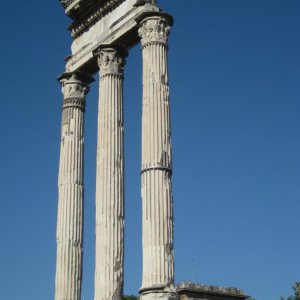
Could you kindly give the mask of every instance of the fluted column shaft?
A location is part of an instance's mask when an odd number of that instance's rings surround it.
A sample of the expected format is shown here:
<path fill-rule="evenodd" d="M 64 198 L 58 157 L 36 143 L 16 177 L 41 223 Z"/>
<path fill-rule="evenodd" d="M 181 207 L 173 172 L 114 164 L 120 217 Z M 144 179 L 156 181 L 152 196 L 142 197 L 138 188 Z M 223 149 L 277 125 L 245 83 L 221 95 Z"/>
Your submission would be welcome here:
<path fill-rule="evenodd" d="M 57 235 L 57 252 L 56 279 L 55 300 L 80 300 L 81 293 L 82 271 L 83 233 L 83 199 L 84 195 L 83 180 L 84 120 L 85 100 L 85 96 L 88 90 L 87 87 L 75 74 L 67 79 L 62 80 L 64 98 L 63 102 L 62 113 L 61 140 L 58 188 L 59 197 L 58 202 Z"/>
<path fill-rule="evenodd" d="M 104 48 L 98 52 L 98 64 L 100 71 L 100 82 L 98 120 L 97 172 L 96 179 L 96 258 L 95 281 L 95 300 L 121 300 L 123 292 L 123 268 L 124 246 L 124 210 L 123 163 L 124 158 L 123 139 L 123 71 L 124 59 L 116 49 L 110 48 Z"/>
<path fill-rule="evenodd" d="M 174 287 L 173 226 L 173 206 L 171 180 L 171 137 L 168 76 L 167 57 L 167 39 L 170 27 L 167 18 L 160 16 L 154 16 L 144 19 L 138 32 L 141 38 L 143 59 L 143 98 L 142 121 L 142 173 L 141 178 L 142 184 L 143 226 L 143 278 L 141 292 L 143 297 L 157 297 L 157 291 L 166 291 L 165 298 L 176 297 Z"/>

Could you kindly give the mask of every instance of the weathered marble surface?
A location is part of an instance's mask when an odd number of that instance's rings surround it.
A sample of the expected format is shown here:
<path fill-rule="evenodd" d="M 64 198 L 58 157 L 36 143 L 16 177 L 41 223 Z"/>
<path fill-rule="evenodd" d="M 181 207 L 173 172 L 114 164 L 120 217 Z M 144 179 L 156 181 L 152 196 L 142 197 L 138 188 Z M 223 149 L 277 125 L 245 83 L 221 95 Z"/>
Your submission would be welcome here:
<path fill-rule="evenodd" d="M 78 76 L 74 75 L 69 78 L 62 80 L 64 98 L 63 102 L 61 134 L 61 142 L 58 187 L 59 193 L 57 227 L 57 254 L 55 299 L 58 300 L 80 300 L 82 276 L 83 238 L 83 200 L 84 196 L 83 177 L 83 159 L 84 137 L 84 122 L 85 96 L 88 90 L 87 84 L 80 80 Z"/>
<path fill-rule="evenodd" d="M 98 63 L 100 70 L 100 79 L 98 121 L 97 171 L 96 182 L 96 251 L 95 274 L 95 300 L 122 300 L 124 275 L 124 175 L 124 158 L 123 135 L 124 128 L 123 121 L 123 75 L 124 57 L 115 48 L 103 48 L 98 53 Z"/>
<path fill-rule="evenodd" d="M 172 173 L 170 111 L 167 53 L 167 40 L 170 28 L 169 19 L 161 15 L 146 17 L 141 23 L 138 33 L 141 39 L 143 59 L 143 99 L 142 122 L 142 188 L 141 192 L 143 208 L 143 260 L 142 299 L 176 299 L 174 284 L 173 226 L 173 206 L 171 177 Z"/>

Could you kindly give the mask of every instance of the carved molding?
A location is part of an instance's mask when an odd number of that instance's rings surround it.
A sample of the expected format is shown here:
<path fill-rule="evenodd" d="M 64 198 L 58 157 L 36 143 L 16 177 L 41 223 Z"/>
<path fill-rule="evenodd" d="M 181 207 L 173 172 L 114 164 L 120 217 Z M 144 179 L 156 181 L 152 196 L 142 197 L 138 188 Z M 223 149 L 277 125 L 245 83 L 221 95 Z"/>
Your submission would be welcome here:
<path fill-rule="evenodd" d="M 62 109 L 73 107 L 71 108 L 78 108 L 84 111 L 85 111 L 86 102 L 85 99 L 79 98 L 66 98 L 68 99 L 64 99 L 62 105 Z"/>
<path fill-rule="evenodd" d="M 74 22 L 70 27 L 72 30 L 71 36 L 75 39 L 85 32 L 87 30 L 103 17 L 116 8 L 126 0 L 106 0 L 108 1 L 101 2 L 101 4 L 97 6 L 95 4 L 93 8 L 87 16 L 74 21 Z"/>
<path fill-rule="evenodd" d="M 64 99 L 62 105 L 62 109 L 73 107 L 78 108 L 84 111 L 85 110 L 86 100 L 85 102 L 85 97 L 89 90 L 88 86 L 86 82 L 82 80 L 78 74 L 73 74 L 68 77 L 63 77 L 60 81 L 62 85 L 62 92 L 64 96 Z"/>
<path fill-rule="evenodd" d="M 100 76 L 108 75 L 109 74 L 123 76 L 123 70 L 125 63 L 124 55 L 118 51 L 114 48 L 103 48 L 99 50 L 94 54 L 97 56 L 97 60 L 100 71 Z"/>
<path fill-rule="evenodd" d="M 60 0 L 60 1 L 62 5 L 65 9 L 69 6 L 75 1 L 73 0 Z"/>
<path fill-rule="evenodd" d="M 154 17 L 149 17 L 143 20 L 138 31 L 138 33 L 141 39 L 141 43 L 143 47 L 149 44 L 154 43 L 162 43 L 167 44 L 167 41 L 170 30 L 170 26 L 167 19 L 163 17 L 159 16 L 152 16 Z"/>

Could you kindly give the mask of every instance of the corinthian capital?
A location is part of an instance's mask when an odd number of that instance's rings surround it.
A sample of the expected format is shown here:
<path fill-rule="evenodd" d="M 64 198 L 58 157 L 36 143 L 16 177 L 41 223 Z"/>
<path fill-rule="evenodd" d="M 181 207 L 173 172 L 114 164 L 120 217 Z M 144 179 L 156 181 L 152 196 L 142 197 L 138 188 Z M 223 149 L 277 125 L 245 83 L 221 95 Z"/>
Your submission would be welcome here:
<path fill-rule="evenodd" d="M 71 74 L 71 75 L 67 77 L 67 76 L 64 77 L 60 80 L 62 84 L 62 92 L 64 96 L 64 99 L 73 98 L 77 98 L 84 99 L 89 90 L 88 85 L 88 81 L 87 83 L 86 78 L 82 79 L 79 74 Z"/>
<path fill-rule="evenodd" d="M 144 19 L 141 23 L 141 25 L 138 31 L 139 35 L 141 39 L 142 46 L 144 46 L 148 44 L 149 43 L 156 42 L 167 43 L 167 39 L 170 31 L 170 26 L 168 21 L 165 17 L 161 16 L 152 16 Z"/>
<path fill-rule="evenodd" d="M 96 52 L 98 64 L 100 71 L 100 76 L 107 75 L 105 74 L 123 75 L 123 68 L 125 64 L 125 62 L 124 55 L 122 54 L 114 48 L 103 48 Z"/>

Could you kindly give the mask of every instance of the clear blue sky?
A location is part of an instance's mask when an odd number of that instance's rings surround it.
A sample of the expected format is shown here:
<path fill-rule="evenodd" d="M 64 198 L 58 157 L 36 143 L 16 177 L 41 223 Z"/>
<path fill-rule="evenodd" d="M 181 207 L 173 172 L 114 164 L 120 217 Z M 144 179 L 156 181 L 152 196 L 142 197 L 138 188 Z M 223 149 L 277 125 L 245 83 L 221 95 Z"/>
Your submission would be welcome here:
<path fill-rule="evenodd" d="M 176 282 L 189 280 L 210 284 L 239 287 L 258 300 L 275 300 L 290 294 L 293 283 L 300 280 L 300 213 L 300 0 L 196 0 L 174 1 L 160 0 L 161 5 L 175 17 L 175 23 L 170 39 L 170 73 L 174 162 L 175 244 Z M 15 0 L 1 2 L 1 103 L 0 118 L 1 136 L 0 159 L 1 204 L 0 215 L 0 298 L 8 300 L 53 300 L 56 250 L 55 238 L 57 201 L 57 180 L 60 134 L 60 105 L 62 97 L 56 78 L 64 69 L 63 58 L 70 53 L 70 37 L 66 28 L 69 23 L 58 0 L 28 1 Z M 136 294 L 141 284 L 141 211 L 140 188 L 141 60 L 140 47 L 131 50 L 127 63 L 125 84 L 126 176 L 126 250 L 125 293 Z M 86 114 L 86 160 L 85 245 L 83 294 L 85 300 L 92 300 L 94 269 L 94 213 L 97 100 L 98 89 L 97 82 L 92 84 Z"/>

